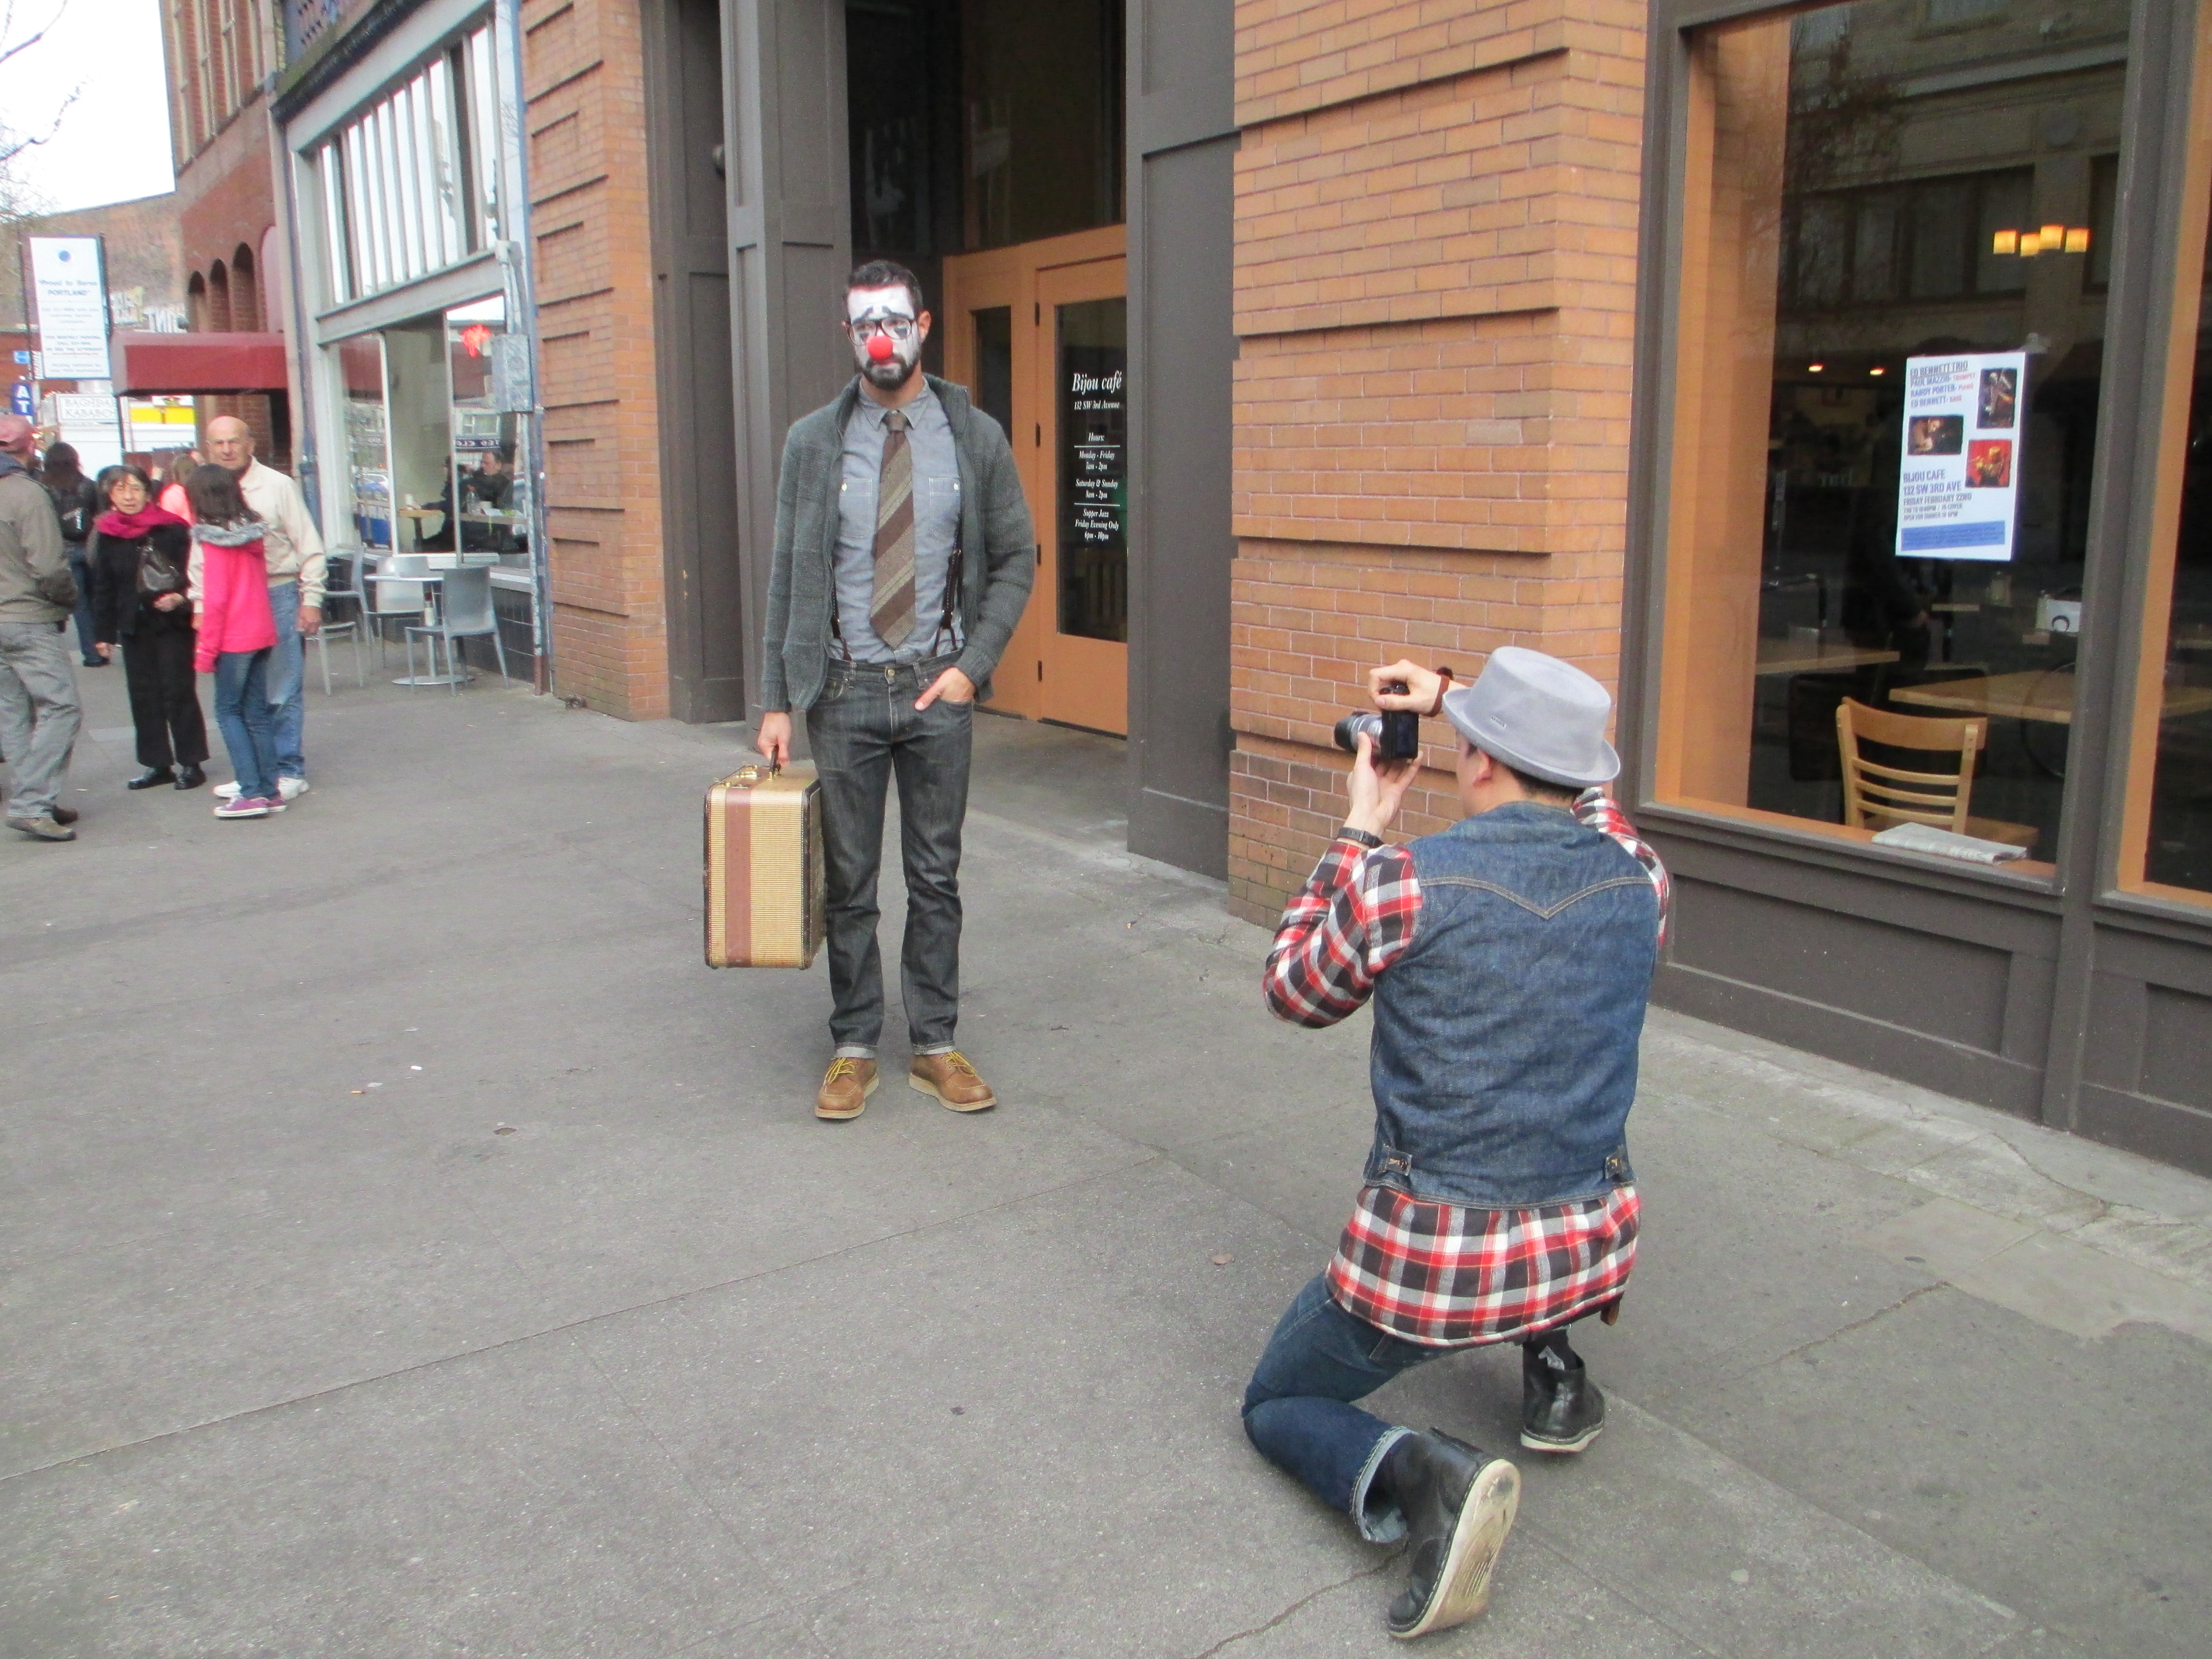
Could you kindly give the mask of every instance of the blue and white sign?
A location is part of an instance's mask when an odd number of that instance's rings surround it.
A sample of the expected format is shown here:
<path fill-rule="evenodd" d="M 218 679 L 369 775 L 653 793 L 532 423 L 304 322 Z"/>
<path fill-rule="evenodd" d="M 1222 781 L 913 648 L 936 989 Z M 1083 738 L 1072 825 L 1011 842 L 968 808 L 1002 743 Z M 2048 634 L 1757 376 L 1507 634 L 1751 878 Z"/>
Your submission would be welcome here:
<path fill-rule="evenodd" d="M 1900 556 L 2008 562 L 2014 557 L 2021 469 L 2023 458 L 2027 354 L 2015 352 L 1907 358 L 1896 550 Z"/>
<path fill-rule="evenodd" d="M 32 353 L 27 349 L 20 349 L 14 352 L 14 362 L 19 366 L 28 366 L 32 361 Z"/>
<path fill-rule="evenodd" d="M 105 380 L 111 378 L 106 294 L 100 240 L 96 237 L 32 237 L 28 238 L 45 371 L 51 379 Z"/>
<path fill-rule="evenodd" d="M 32 383 L 19 380 L 13 383 L 10 397 L 10 409 L 12 412 L 26 418 L 35 419 L 37 408 L 34 387 Z"/>

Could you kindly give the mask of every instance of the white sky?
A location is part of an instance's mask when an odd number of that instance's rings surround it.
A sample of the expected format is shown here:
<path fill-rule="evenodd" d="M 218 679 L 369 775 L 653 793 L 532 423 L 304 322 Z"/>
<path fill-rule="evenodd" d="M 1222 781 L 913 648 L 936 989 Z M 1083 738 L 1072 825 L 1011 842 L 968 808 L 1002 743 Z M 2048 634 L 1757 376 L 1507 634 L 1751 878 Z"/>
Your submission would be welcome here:
<path fill-rule="evenodd" d="M 22 40 L 61 9 L 61 17 L 40 43 L 0 66 L 0 118 L 18 133 L 46 131 L 58 106 L 73 86 L 83 88 L 51 142 L 25 152 L 15 163 L 18 176 L 58 212 L 159 194 L 173 188 L 168 120 L 169 102 L 158 0 L 12 0 L 13 21 L 3 45 Z"/>

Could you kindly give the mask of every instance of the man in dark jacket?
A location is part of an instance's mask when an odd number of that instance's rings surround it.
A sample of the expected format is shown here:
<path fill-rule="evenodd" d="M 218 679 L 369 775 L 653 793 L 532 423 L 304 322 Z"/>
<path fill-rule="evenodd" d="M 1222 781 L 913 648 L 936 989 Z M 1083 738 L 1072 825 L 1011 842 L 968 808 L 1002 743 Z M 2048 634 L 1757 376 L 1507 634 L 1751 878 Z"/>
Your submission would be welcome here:
<path fill-rule="evenodd" d="M 1461 823 L 1401 848 L 1382 842 L 1419 769 L 1410 762 L 1378 772 L 1366 738 L 1351 774 L 1347 821 L 1280 923 L 1263 984 L 1273 1012 L 1306 1026 L 1334 1024 L 1373 997 L 1372 1082 L 1377 1123 L 1358 1198 L 1332 1261 L 1286 1310 L 1247 1389 L 1243 1420 L 1253 1443 L 1378 1543 L 1409 1540 L 1407 1582 L 1387 1613 L 1391 1634 L 1407 1638 L 1456 1625 L 1480 1612 L 1518 1502 L 1518 1471 L 1449 1434 L 1395 1427 L 1352 1404 L 1404 1370 L 1452 1349 L 1512 1340 L 1523 1346 L 1522 1446 L 1547 1454 L 1580 1453 L 1602 1427 L 1605 1401 L 1565 1339 L 1571 1322 L 1617 1304 L 1632 1265 L 1640 1212 L 1624 1139 L 1636 1086 L 1638 1036 L 1665 917 L 1666 873 L 1604 793 L 1619 764 L 1604 735 L 1611 700 L 1597 681 L 1558 658 L 1503 646 L 1473 686 L 1445 692 L 1449 674 L 1402 662 L 1376 672 L 1370 686 L 1382 705 L 1445 714 L 1456 732 Z"/>
<path fill-rule="evenodd" d="M 913 273 L 890 261 L 872 261 L 848 278 L 844 325 L 860 373 L 836 400 L 793 425 L 781 462 L 761 683 L 760 750 L 779 767 L 789 760 L 793 709 L 803 710 L 822 786 L 834 1054 L 817 1097 L 817 1115 L 837 1121 L 858 1117 L 878 1083 L 877 1052 L 884 1012 L 877 896 L 887 788 L 896 775 L 908 902 L 901 978 L 910 1041 L 909 1085 L 959 1112 L 990 1109 L 997 1097 L 955 1046 L 962 912 L 957 880 L 970 758 L 973 709 L 1021 617 L 1033 579 L 1036 541 L 1006 433 L 957 386 L 922 374 L 918 364 L 932 320 Z"/>
<path fill-rule="evenodd" d="M 33 429 L 21 416 L 0 416 L 0 750 L 10 769 L 4 818 L 8 827 L 39 840 L 74 841 L 76 811 L 58 803 L 58 787 L 80 726 L 81 710 L 64 632 L 78 599 L 54 506 L 46 489 L 28 471 Z"/>

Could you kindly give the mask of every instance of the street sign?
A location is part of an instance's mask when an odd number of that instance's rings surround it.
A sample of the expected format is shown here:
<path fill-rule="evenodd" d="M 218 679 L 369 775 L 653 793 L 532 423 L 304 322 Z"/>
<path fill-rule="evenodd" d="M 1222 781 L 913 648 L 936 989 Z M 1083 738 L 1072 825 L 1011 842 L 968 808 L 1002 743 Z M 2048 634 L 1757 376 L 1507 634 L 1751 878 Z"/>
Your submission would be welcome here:
<path fill-rule="evenodd" d="M 20 349 L 14 352 L 14 362 L 20 366 L 28 366 L 32 360 L 32 355 L 27 349 Z"/>
<path fill-rule="evenodd" d="M 104 380 L 111 377 L 102 247 L 99 237 L 32 237 L 28 238 L 40 336 L 40 347 L 50 378 Z"/>
<path fill-rule="evenodd" d="M 37 412 L 37 404 L 33 385 L 29 382 L 18 380 L 13 383 L 10 397 L 11 411 L 27 419 L 35 418 Z"/>

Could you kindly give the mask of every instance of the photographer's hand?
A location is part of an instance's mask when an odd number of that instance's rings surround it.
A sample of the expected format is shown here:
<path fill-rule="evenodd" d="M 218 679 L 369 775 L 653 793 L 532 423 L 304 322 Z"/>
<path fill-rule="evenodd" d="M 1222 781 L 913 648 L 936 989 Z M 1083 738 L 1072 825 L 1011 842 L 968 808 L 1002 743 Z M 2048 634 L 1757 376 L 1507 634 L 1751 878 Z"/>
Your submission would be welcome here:
<path fill-rule="evenodd" d="M 1379 769 L 1375 762 L 1373 738 L 1362 732 L 1358 753 L 1348 777 L 1349 809 L 1345 822 L 1346 826 L 1377 836 L 1383 835 L 1397 816 L 1419 769 L 1417 762 L 1395 763 Z"/>
<path fill-rule="evenodd" d="M 1437 708 L 1445 682 L 1436 671 L 1420 666 L 1407 659 L 1369 671 L 1366 687 L 1376 708 L 1386 710 L 1410 710 L 1426 717 Z M 1403 684 L 1404 691 L 1384 689 L 1395 684 Z"/>

